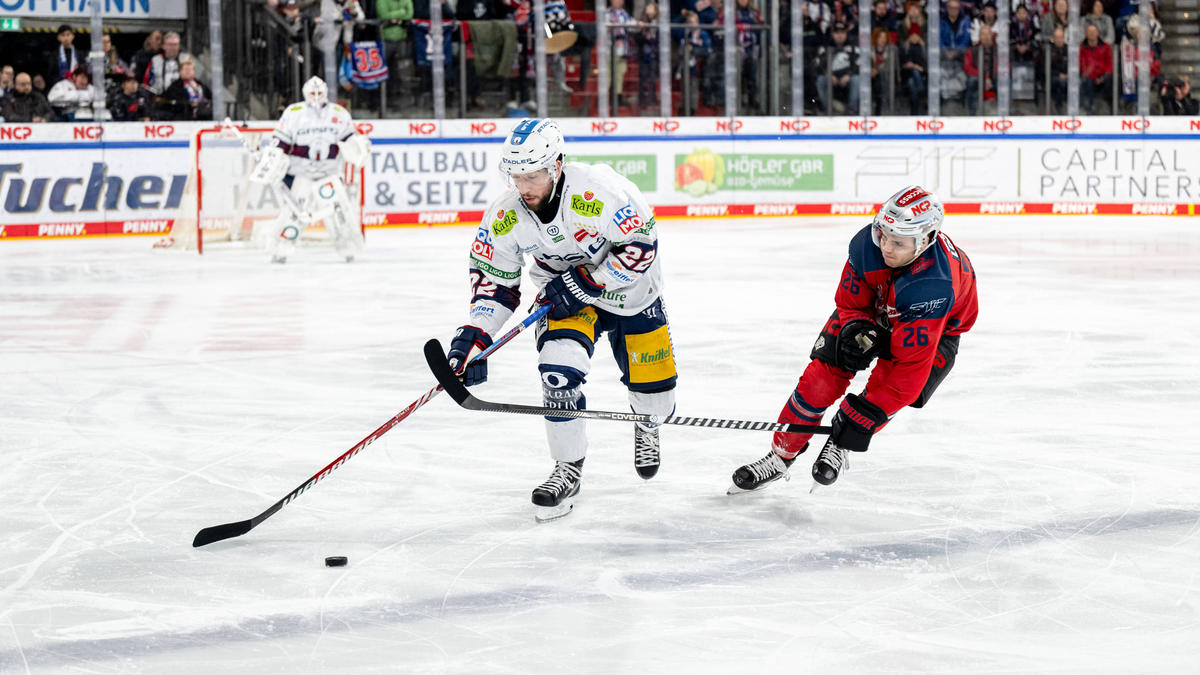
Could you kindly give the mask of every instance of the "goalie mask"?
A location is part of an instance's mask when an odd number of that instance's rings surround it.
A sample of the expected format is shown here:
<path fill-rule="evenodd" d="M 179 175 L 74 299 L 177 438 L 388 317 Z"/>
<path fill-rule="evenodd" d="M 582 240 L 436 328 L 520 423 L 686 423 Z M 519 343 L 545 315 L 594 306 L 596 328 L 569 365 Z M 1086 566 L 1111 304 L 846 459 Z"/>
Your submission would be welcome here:
<path fill-rule="evenodd" d="M 324 107 L 328 103 L 327 90 L 327 86 L 321 78 L 314 76 L 307 81 L 303 86 L 302 91 L 304 97 L 304 101 L 310 106 L 318 110 Z"/>
<path fill-rule="evenodd" d="M 871 232 L 873 242 L 878 248 L 881 244 L 881 232 L 893 237 L 911 240 L 915 248 L 914 261 L 928 247 L 939 232 L 944 219 L 944 211 L 942 203 L 933 194 L 918 186 L 909 186 L 895 193 L 883 204 L 873 221 Z"/>
<path fill-rule="evenodd" d="M 516 125 L 505 140 L 501 151 L 500 170 L 508 182 L 512 184 L 511 176 L 518 174 L 531 174 L 538 171 L 546 171 L 552 181 L 557 179 L 557 162 L 564 157 L 565 143 L 561 132 L 555 121 L 548 119 L 530 119 L 522 121 Z"/>

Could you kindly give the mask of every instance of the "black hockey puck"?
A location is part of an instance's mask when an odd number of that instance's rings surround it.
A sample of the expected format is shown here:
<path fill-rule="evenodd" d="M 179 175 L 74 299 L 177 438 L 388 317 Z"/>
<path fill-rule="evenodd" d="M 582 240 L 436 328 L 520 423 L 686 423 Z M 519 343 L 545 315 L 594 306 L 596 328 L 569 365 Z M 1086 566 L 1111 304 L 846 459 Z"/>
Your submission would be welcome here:
<path fill-rule="evenodd" d="M 346 566 L 348 561 L 347 557 L 343 556 L 330 556 L 325 558 L 325 565 L 328 567 L 339 567 Z"/>

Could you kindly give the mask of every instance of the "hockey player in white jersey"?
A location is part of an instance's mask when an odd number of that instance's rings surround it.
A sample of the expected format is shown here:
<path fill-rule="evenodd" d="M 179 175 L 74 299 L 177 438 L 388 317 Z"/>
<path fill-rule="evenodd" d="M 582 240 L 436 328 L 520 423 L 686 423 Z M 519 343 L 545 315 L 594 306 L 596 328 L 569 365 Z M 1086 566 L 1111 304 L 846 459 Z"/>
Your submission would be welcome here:
<path fill-rule="evenodd" d="M 471 297 L 468 322 L 458 329 L 446 357 L 468 386 L 486 381 L 487 361 L 468 363 L 475 353 L 490 346 L 496 333 L 519 306 L 521 278 L 526 256 L 533 258 L 528 274 L 539 291 L 535 302 L 551 305 L 550 313 L 537 324 L 537 345 L 545 405 L 563 409 L 585 409 L 583 387 L 598 338 L 605 333 L 627 389 L 630 405 L 635 413 L 665 416 L 674 413 L 676 370 L 668 323 L 661 296 L 663 284 L 654 215 L 635 185 L 606 166 L 564 163 L 565 141 L 553 120 L 530 119 L 518 123 L 503 144 L 500 167 L 511 187 L 489 205 L 473 242 L 469 262 Z M 549 478 L 532 492 L 539 521 L 567 515 L 580 488 L 582 469 L 588 446 L 583 419 L 546 417 L 546 431 L 555 467 Z M 646 480 L 656 475 L 660 461 L 658 428 L 634 425 L 634 470 Z"/>
<path fill-rule="evenodd" d="M 369 154 L 371 143 L 354 128 L 350 114 L 342 106 L 328 101 L 326 83 L 314 76 L 303 85 L 304 101 L 288 107 L 281 116 L 271 139 L 272 145 L 262 153 L 250 180 L 272 187 L 283 205 L 269 241 L 269 250 L 273 262 L 285 262 L 305 228 L 312 223 L 323 221 L 338 254 L 351 261 L 364 244 L 359 213 L 342 178 L 342 164 L 362 164 Z"/>

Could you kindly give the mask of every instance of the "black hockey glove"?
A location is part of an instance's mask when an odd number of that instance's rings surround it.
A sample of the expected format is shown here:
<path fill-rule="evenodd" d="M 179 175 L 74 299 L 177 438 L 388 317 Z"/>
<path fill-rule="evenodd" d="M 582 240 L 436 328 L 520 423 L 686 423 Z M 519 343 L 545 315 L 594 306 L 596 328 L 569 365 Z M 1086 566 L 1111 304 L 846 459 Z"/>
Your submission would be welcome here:
<path fill-rule="evenodd" d="M 475 355 L 491 346 L 493 342 L 492 338 L 485 332 L 474 326 L 466 325 L 459 328 L 451 342 L 447 358 L 450 366 L 457 374 L 461 375 L 464 385 L 471 386 L 485 382 L 487 378 L 487 359 L 468 362 Z"/>
<path fill-rule="evenodd" d="M 551 280 L 542 290 L 537 299 L 539 305 L 551 304 L 550 318 L 560 320 L 572 316 L 593 303 L 600 295 L 605 287 L 593 279 L 586 268 L 579 266 L 569 269 Z"/>
<path fill-rule="evenodd" d="M 837 446 L 853 451 L 862 452 L 866 451 L 873 435 L 884 424 L 888 421 L 888 417 L 882 409 L 855 394 L 849 394 L 842 401 L 839 408 L 832 421 L 832 431 L 829 437 Z"/>
<path fill-rule="evenodd" d="M 855 319 L 843 325 L 838 335 L 836 348 L 839 367 L 845 370 L 856 372 L 867 368 L 875 357 L 886 355 L 890 334 L 886 329 L 871 321 L 863 319 Z"/>

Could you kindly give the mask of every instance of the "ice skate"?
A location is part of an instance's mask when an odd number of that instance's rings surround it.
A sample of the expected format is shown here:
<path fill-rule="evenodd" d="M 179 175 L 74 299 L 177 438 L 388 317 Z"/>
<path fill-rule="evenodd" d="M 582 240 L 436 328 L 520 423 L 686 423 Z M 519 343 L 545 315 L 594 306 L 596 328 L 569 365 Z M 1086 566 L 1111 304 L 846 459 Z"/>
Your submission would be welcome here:
<path fill-rule="evenodd" d="M 790 480 L 788 469 L 795 459 L 787 460 L 780 457 L 772 450 L 764 457 L 752 463 L 744 465 L 736 470 L 733 475 L 733 483 L 727 491 L 729 495 L 756 490 L 782 477 L 786 480 Z"/>
<path fill-rule="evenodd" d="M 817 484 L 825 486 L 832 485 L 842 473 L 848 470 L 848 458 L 849 452 L 845 449 L 837 446 L 830 438 L 822 449 L 812 467 L 812 476 L 815 482 L 813 489 L 815 489 Z"/>
<path fill-rule="evenodd" d="M 660 466 L 660 447 L 659 432 L 657 428 L 647 428 L 635 422 L 634 447 L 634 463 L 635 469 L 641 478 L 648 480 L 655 476 Z"/>
<path fill-rule="evenodd" d="M 579 493 L 581 478 L 581 472 L 584 459 L 573 462 L 557 461 L 555 468 L 546 481 L 532 491 L 532 501 L 535 506 L 535 517 L 538 522 L 544 522 L 565 516 L 572 510 L 574 498 Z"/>

